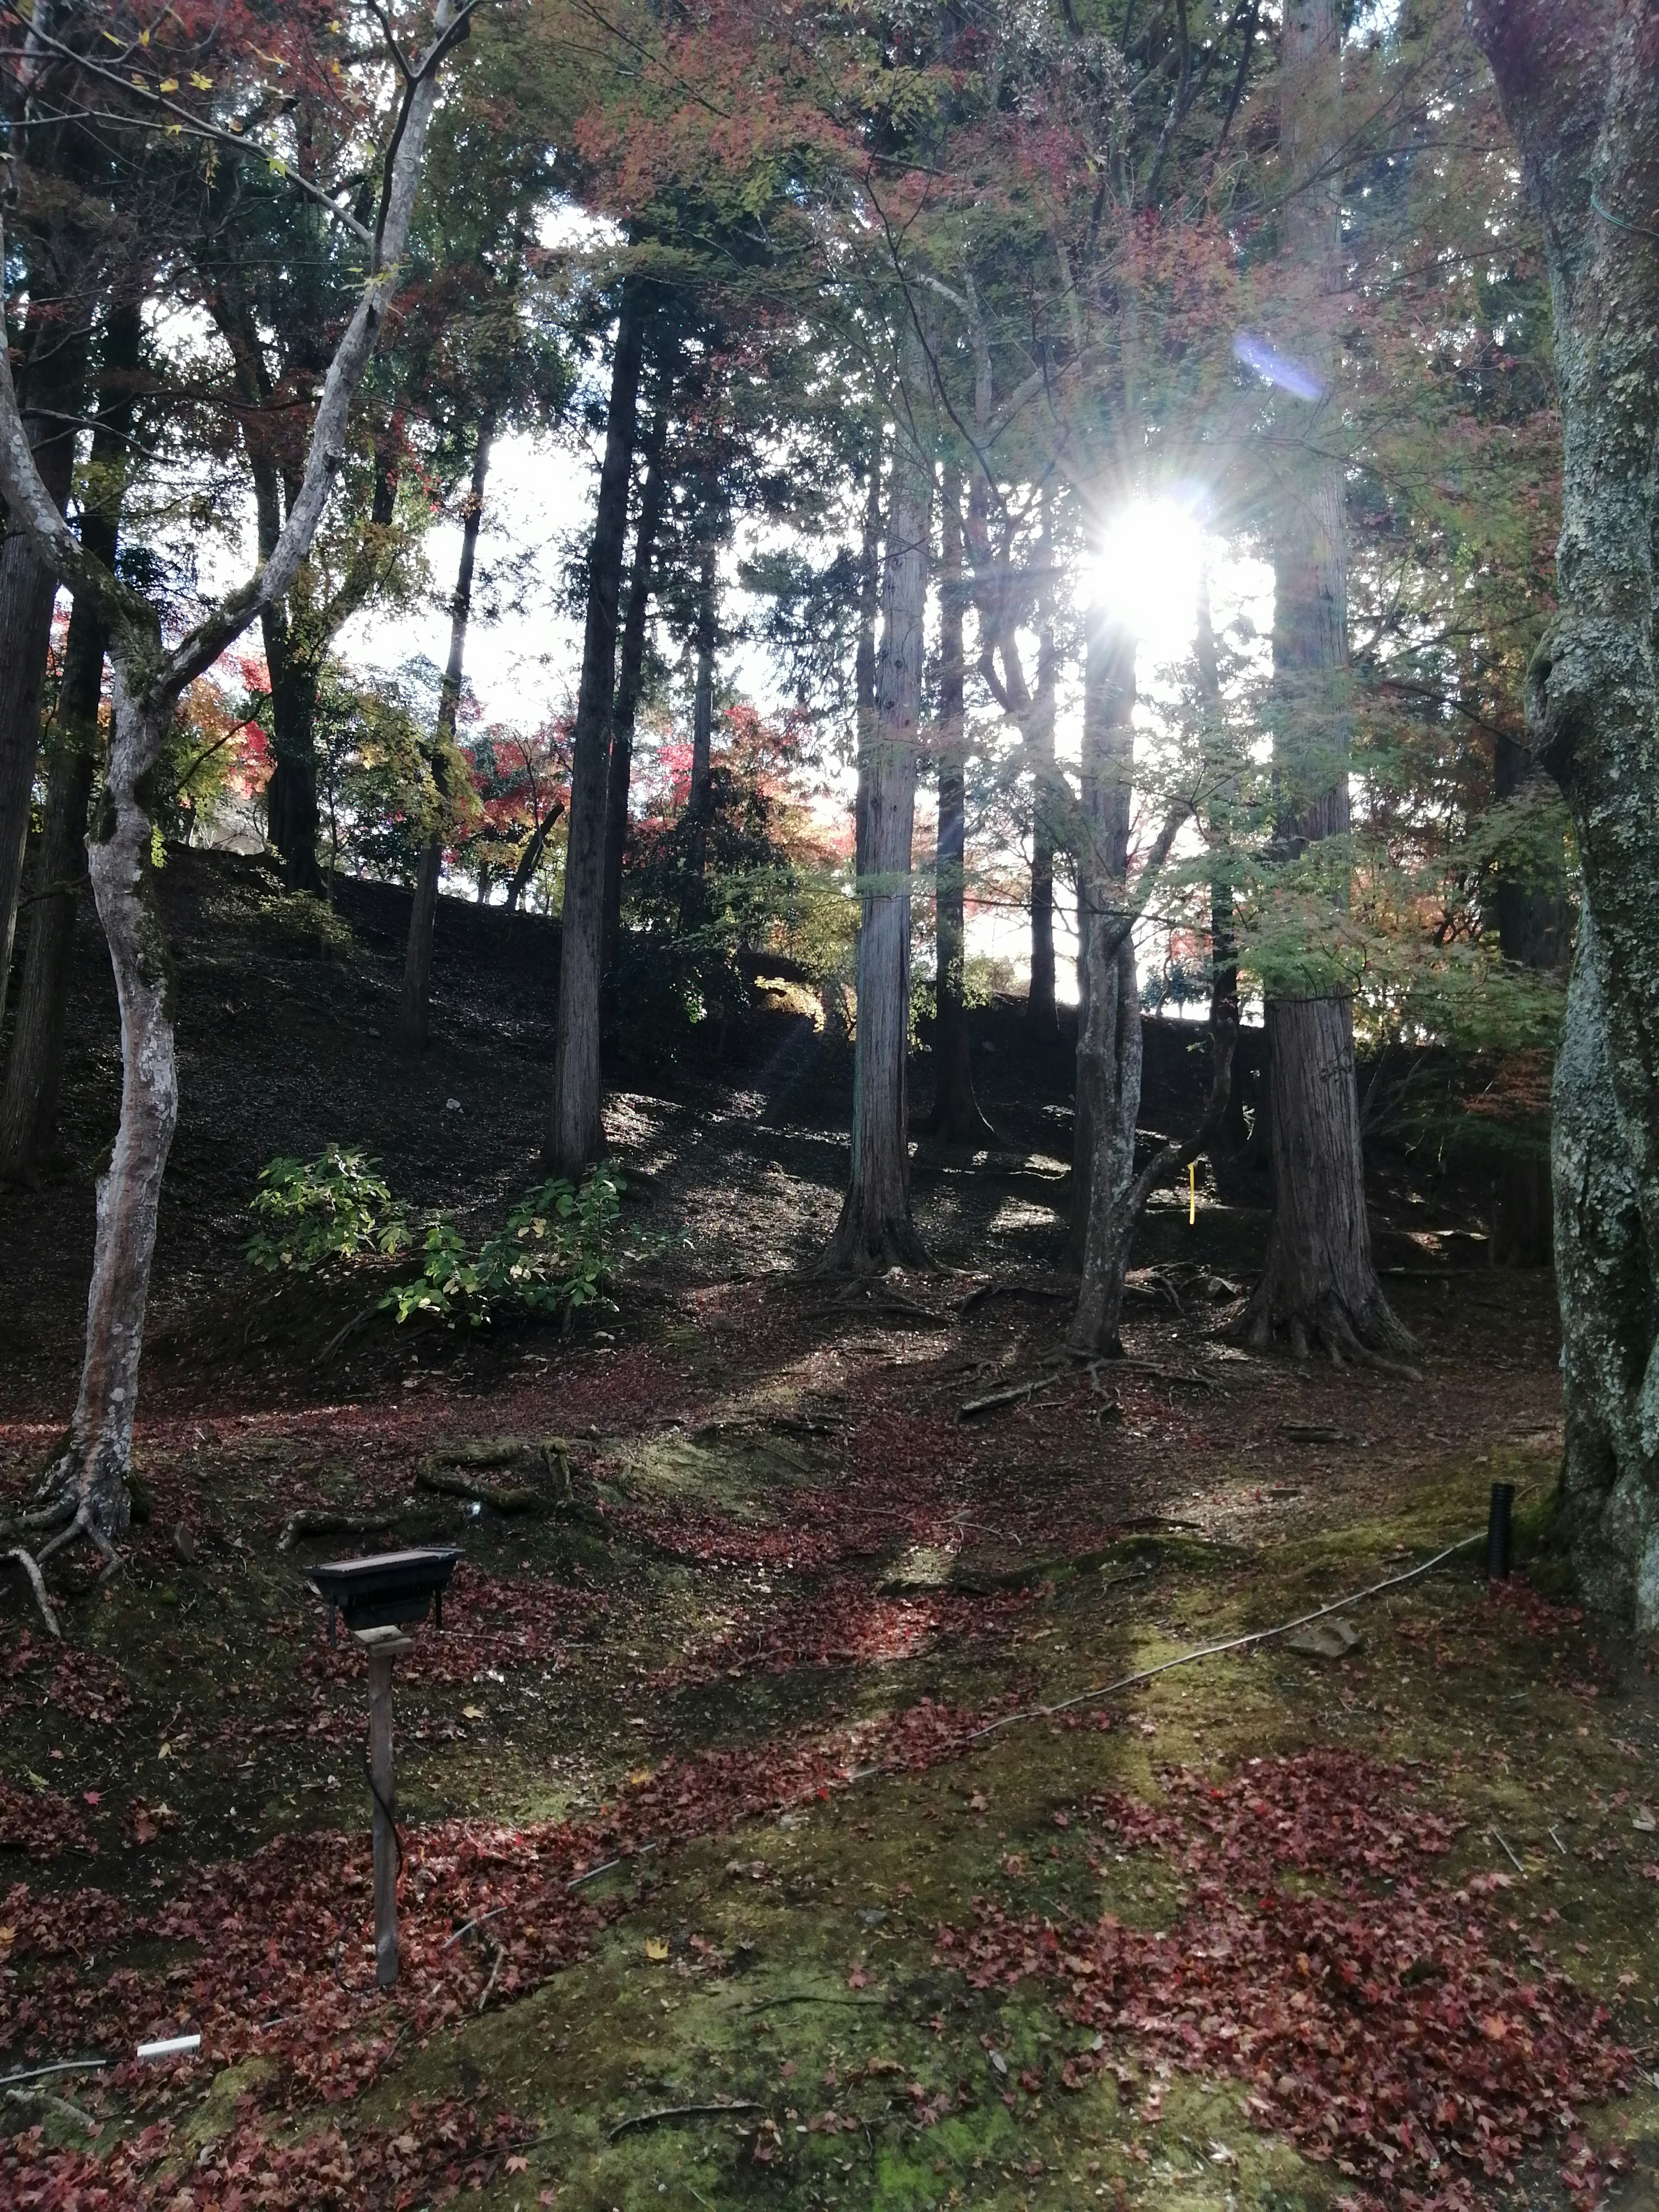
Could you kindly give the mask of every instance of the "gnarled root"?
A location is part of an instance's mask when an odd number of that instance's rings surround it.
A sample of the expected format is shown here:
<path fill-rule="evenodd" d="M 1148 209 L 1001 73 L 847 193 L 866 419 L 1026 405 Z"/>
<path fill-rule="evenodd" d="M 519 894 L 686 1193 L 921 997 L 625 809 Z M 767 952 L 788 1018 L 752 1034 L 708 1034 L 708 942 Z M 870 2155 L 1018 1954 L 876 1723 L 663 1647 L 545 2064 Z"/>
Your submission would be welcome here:
<path fill-rule="evenodd" d="M 61 1628 L 47 1595 L 43 1570 L 52 1556 L 78 1538 L 86 1537 L 103 1562 L 97 1583 L 102 1587 L 125 1564 L 112 1534 L 124 1533 L 127 1519 L 125 1485 L 117 1486 L 118 1507 L 112 1512 L 106 1504 L 107 1484 L 96 1480 L 97 1472 L 72 1445 L 46 1473 L 37 1490 L 33 1507 L 23 1515 L 22 1528 L 46 1534 L 46 1540 L 32 1552 L 21 1546 L 12 1547 L 4 1556 L 15 1560 L 29 1580 L 45 1626 L 52 1635 L 61 1639 Z"/>

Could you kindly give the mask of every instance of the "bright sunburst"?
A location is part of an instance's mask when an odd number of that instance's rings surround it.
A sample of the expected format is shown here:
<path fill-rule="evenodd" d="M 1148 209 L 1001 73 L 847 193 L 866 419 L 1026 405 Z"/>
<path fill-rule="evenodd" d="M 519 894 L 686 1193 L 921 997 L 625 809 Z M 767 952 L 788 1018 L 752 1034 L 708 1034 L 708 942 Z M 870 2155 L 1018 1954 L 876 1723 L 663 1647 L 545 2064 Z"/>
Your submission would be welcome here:
<path fill-rule="evenodd" d="M 1105 535 L 1096 565 L 1097 585 L 1104 605 L 1134 633 L 1144 650 L 1158 663 L 1177 659 L 1191 648 L 1195 631 L 1197 600 L 1206 550 L 1205 534 L 1190 508 L 1172 497 L 1138 500 L 1120 512 Z"/>

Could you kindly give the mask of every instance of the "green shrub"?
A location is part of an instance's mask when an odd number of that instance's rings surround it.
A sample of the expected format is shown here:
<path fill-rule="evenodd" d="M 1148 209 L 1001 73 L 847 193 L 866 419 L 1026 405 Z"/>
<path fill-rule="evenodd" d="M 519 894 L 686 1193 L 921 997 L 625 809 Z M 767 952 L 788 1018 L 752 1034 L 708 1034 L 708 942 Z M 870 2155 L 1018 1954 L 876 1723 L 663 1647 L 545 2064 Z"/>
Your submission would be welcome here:
<path fill-rule="evenodd" d="M 505 1307 L 546 1319 L 607 1300 L 606 1293 L 622 1257 L 641 1255 L 643 1247 L 618 1249 L 621 1182 L 603 1166 L 586 1176 L 579 1188 L 564 1180 L 550 1181 L 525 1194 L 510 1212 L 505 1229 L 487 1238 L 473 1257 L 448 1216 L 440 1216 L 426 1231 L 421 1273 L 392 1289 L 381 1304 L 402 1322 L 422 1312 L 449 1321 L 463 1310 L 472 1327 L 484 1325 Z"/>
<path fill-rule="evenodd" d="M 311 1163 L 276 1158 L 264 1170 L 252 1210 L 260 1225 L 244 1249 L 251 1264 L 264 1272 L 345 1270 L 408 1255 L 417 1262 L 416 1272 L 391 1285 L 380 1304 L 400 1325 L 424 1314 L 452 1326 L 462 1315 L 473 1328 L 511 1312 L 547 1320 L 605 1303 L 623 1261 L 655 1256 L 668 1240 L 624 1237 L 620 1224 L 621 1179 L 605 1166 L 594 1170 L 578 1187 L 565 1180 L 546 1181 L 516 1202 L 504 1226 L 472 1251 L 448 1212 L 412 1224 L 372 1159 L 331 1147 Z"/>
<path fill-rule="evenodd" d="M 365 1258 L 393 1256 L 409 1243 L 409 1224 L 375 1163 L 363 1153 L 331 1147 L 309 1164 L 283 1157 L 272 1160 L 259 1174 L 260 1188 L 250 1208 L 259 1225 L 244 1249 L 250 1264 L 262 1271 L 306 1273 Z"/>

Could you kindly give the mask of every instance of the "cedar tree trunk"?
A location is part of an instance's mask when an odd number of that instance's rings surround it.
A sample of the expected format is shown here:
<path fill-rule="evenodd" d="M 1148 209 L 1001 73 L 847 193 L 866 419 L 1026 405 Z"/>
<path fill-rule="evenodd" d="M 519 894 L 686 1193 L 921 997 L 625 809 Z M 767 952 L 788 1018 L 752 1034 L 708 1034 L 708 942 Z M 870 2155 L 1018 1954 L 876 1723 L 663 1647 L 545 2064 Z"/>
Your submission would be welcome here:
<path fill-rule="evenodd" d="M 605 1143 L 600 1109 L 600 959 L 610 730 L 615 680 L 618 605 L 647 308 L 646 280 L 631 274 L 623 283 L 613 364 L 608 422 L 590 565 L 582 670 L 574 728 L 552 1096 L 545 1154 L 550 1172 L 576 1180 L 599 1158 Z"/>
<path fill-rule="evenodd" d="M 1274 1204 L 1265 1269 L 1243 1320 L 1244 1333 L 1258 1346 L 1284 1340 L 1299 1358 L 1318 1346 L 1339 1360 L 1409 1352 L 1413 1341 L 1388 1306 L 1371 1258 L 1358 1122 L 1351 993 L 1343 977 L 1267 979 L 1266 1018 Z M 1334 866 L 1346 872 L 1349 823 L 1345 484 L 1341 460 L 1322 455 L 1318 416 L 1305 423 L 1306 447 L 1290 461 L 1274 523 L 1274 763 L 1282 811 L 1280 848 L 1285 860 L 1313 868 L 1322 840 L 1336 840 Z M 1341 11 L 1335 0 L 1288 0 L 1284 16 L 1279 141 L 1289 190 L 1282 219 L 1282 261 L 1315 294 L 1291 343 L 1328 388 L 1334 355 L 1330 322 L 1342 281 L 1340 227 Z M 1324 892 L 1346 902 L 1346 872 Z"/>
<path fill-rule="evenodd" d="M 929 1125 L 931 1133 L 952 1144 L 981 1144 L 994 1140 L 994 1133 L 975 1098 L 963 992 L 965 836 L 965 721 L 964 597 L 960 474 L 948 468 L 944 477 L 940 604 L 940 699 L 937 743 L 939 790 L 935 869 L 937 963 L 933 1052 L 934 1099 Z"/>
<path fill-rule="evenodd" d="M 1571 9 L 1534 0 L 1470 0 L 1471 27 L 1492 64 L 1545 242 L 1565 441 L 1562 530 L 1558 548 L 1558 615 L 1539 644 L 1527 677 L 1527 717 L 1532 750 L 1561 786 L 1573 815 L 1584 896 L 1553 1101 L 1556 1263 L 1563 1326 L 1566 1446 L 1560 1494 L 1563 1528 L 1589 1593 L 1650 1636 L 1659 1627 L 1659 663 L 1656 659 L 1659 319 L 1659 16 L 1632 0 L 1576 0 Z"/>
<path fill-rule="evenodd" d="M 1499 861 L 1494 903 L 1500 948 L 1505 960 L 1533 970 L 1560 970 L 1570 957 L 1572 929 L 1564 854 L 1557 854 L 1542 872 Z M 1527 1144 L 1523 1135 L 1503 1158 L 1495 1193 L 1489 1249 L 1492 1265 L 1547 1267 L 1553 1255 L 1553 1202 L 1548 1143 Z M 1547 783 L 1522 746 L 1502 733 L 1494 744 L 1494 791 L 1500 801 Z"/>
<path fill-rule="evenodd" d="M 908 1060 L 910 968 L 910 884 L 917 738 L 921 717 L 926 602 L 933 472 L 916 416 L 930 384 L 927 356 L 913 328 L 906 328 L 902 373 L 911 406 L 900 410 L 889 526 L 882 572 L 883 629 L 878 656 L 873 726 L 860 760 L 866 851 L 858 957 L 854 1114 L 848 1190 L 822 1266 L 868 1273 L 895 1264 L 927 1265 L 927 1256 L 910 1218 L 908 1181 Z"/>
<path fill-rule="evenodd" d="M 622 885 L 629 817 L 632 745 L 642 684 L 645 648 L 656 544 L 666 500 L 667 483 L 664 462 L 673 379 L 671 363 L 665 358 L 659 367 L 659 392 L 648 437 L 647 472 L 641 493 L 613 714 L 608 772 L 601 942 L 601 974 L 614 975 L 620 952 Z"/>
<path fill-rule="evenodd" d="M 700 883 L 704 874 L 711 796 L 712 725 L 717 603 L 717 547 L 711 538 L 702 547 L 699 574 L 692 752 L 688 811 L 690 820 L 690 871 L 694 882 Z"/>
<path fill-rule="evenodd" d="M 1039 596 L 1037 679 L 1024 735 L 1033 768 L 1030 968 L 1027 1012 L 1037 1036 L 1048 1041 L 1059 1036 L 1055 993 L 1054 869 L 1057 842 L 1055 818 L 1055 724 L 1058 658 L 1054 630 L 1054 551 L 1048 493 L 1044 489 L 1043 524 L 1038 557 L 1043 578 Z"/>
<path fill-rule="evenodd" d="M 395 1035 L 399 1049 L 413 1057 L 424 1050 L 428 1040 L 431 963 L 442 857 L 449 825 L 449 752 L 454 739 L 462 684 L 475 564 L 495 420 L 494 409 L 486 409 L 481 419 L 466 503 L 456 585 L 452 604 L 452 628 L 447 661 L 441 690 L 434 760 L 439 814 L 422 853 L 411 910 L 402 996 Z"/>
<path fill-rule="evenodd" d="M 24 870 L 32 791 L 40 744 L 42 696 L 58 580 L 26 531 L 13 524 L 0 540 L 0 1016 L 3 1016 Z M 79 416 L 86 361 L 83 338 L 32 301 L 23 340 L 25 422 L 37 470 L 59 513 L 68 505 L 77 429 L 62 418 Z"/>
<path fill-rule="evenodd" d="M 877 433 L 867 471 L 860 563 L 859 626 L 855 659 L 855 724 L 860 768 L 855 799 L 854 879 L 861 883 L 866 869 L 864 763 L 872 753 L 876 708 L 877 666 L 877 628 L 881 588 L 881 487 L 883 438 Z"/>
<path fill-rule="evenodd" d="M 1133 932 L 1126 927 L 1135 694 L 1135 640 L 1097 606 L 1091 608 L 1086 625 L 1080 834 L 1079 854 L 1079 1002 L 1072 1239 L 1083 1276 L 1070 1340 L 1079 1348 L 1108 1354 L 1117 1352 L 1130 1230 L 1126 1211 L 1132 1188 L 1142 1062 L 1140 1011 Z"/>
<path fill-rule="evenodd" d="M 46 812 L 17 1014 L 0 1112 L 0 1181 L 34 1182 L 55 1146 L 76 917 L 87 872 L 86 831 L 98 757 L 106 627 L 98 596 L 85 589 L 75 594 L 52 733 Z M 81 526 L 81 544 L 107 568 L 113 568 L 128 463 L 132 404 L 130 380 L 137 362 L 141 332 L 139 310 L 130 304 L 112 312 L 104 348 L 102 374 L 116 384 L 94 428 Z"/>

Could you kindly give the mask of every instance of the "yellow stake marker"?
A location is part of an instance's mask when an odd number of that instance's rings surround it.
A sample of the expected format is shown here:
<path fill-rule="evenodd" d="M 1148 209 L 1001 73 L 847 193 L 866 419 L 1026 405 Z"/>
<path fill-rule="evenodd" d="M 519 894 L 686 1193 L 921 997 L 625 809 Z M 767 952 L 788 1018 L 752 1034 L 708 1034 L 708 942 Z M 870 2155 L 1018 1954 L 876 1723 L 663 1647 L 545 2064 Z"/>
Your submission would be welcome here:
<path fill-rule="evenodd" d="M 1189 1226 L 1195 1225 L 1196 1215 L 1196 1184 L 1195 1180 L 1196 1163 L 1189 1163 Z"/>

